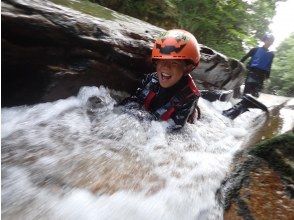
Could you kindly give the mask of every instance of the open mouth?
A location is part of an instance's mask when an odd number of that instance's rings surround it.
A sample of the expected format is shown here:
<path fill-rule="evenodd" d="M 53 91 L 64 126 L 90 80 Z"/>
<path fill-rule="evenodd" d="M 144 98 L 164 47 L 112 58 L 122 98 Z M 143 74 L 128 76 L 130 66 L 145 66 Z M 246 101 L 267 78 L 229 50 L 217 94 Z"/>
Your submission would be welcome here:
<path fill-rule="evenodd" d="M 162 72 L 160 75 L 161 75 L 161 79 L 164 81 L 169 80 L 172 76 L 166 73 Z"/>

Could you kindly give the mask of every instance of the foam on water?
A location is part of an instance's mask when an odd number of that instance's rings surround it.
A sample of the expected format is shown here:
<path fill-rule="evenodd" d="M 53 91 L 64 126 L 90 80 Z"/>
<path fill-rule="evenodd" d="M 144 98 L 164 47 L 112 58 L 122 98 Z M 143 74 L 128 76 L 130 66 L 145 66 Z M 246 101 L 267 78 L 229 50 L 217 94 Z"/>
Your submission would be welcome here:
<path fill-rule="evenodd" d="M 280 133 L 284 133 L 291 130 L 294 130 L 294 113 L 293 115 L 294 109 L 294 99 L 292 99 L 288 101 L 286 107 L 282 109 L 281 109 L 280 113 L 283 120 L 283 125 L 281 129 Z"/>
<path fill-rule="evenodd" d="M 138 119 L 121 107 L 114 107 L 115 101 L 111 96 L 111 91 L 103 87 L 83 87 L 78 96 L 50 103 L 2 109 L 2 217 L 6 219 L 151 219 L 222 219 L 222 209 L 216 198 L 216 192 L 228 171 L 234 153 L 239 149 L 248 134 L 247 130 L 254 119 L 263 113 L 257 111 L 243 114 L 234 122 L 220 115 L 222 110 L 231 107 L 230 103 L 199 101 L 202 112 L 202 119 L 193 124 L 188 124 L 180 132 L 172 133 L 167 132 L 168 123 Z M 89 108 L 88 98 L 97 95 L 103 102 L 103 106 L 97 109 Z"/>

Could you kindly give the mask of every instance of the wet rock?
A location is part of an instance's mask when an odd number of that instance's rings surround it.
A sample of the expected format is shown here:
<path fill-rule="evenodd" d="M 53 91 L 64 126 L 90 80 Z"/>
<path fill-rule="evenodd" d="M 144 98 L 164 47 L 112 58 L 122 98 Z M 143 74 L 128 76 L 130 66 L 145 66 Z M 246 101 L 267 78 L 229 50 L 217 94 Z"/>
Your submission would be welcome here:
<path fill-rule="evenodd" d="M 293 161 L 294 157 L 294 133 L 288 133 L 260 143 L 250 150 L 238 155 L 234 164 L 238 164 L 230 175 L 223 183 L 218 195 L 226 210 L 224 215 L 224 219 L 293 219 L 294 215 L 293 207 L 294 205 L 293 195 L 294 175 Z"/>
<path fill-rule="evenodd" d="M 106 104 L 104 104 L 102 99 L 96 96 L 93 96 L 88 99 L 86 104 L 88 109 L 91 110 L 95 110 L 95 109 L 103 107 Z"/>
<path fill-rule="evenodd" d="M 294 181 L 294 168 L 293 164 L 294 160 L 294 133 L 288 133 L 283 135 L 282 135 L 269 140 L 263 142 L 259 144 L 253 149 L 252 149 L 250 153 L 264 159 L 268 162 L 270 167 L 274 170 L 279 173 L 283 182 L 285 183 L 287 192 L 290 198 L 294 200 L 294 191 L 293 187 Z"/>
<path fill-rule="evenodd" d="M 133 92 L 144 75 L 155 70 L 150 58 L 151 49 L 154 39 L 163 29 L 131 17 L 122 15 L 106 8 L 85 1 L 57 0 L 48 1 L 40 0 L 5 0 L 1 1 L 2 43 L 2 106 L 10 106 L 52 101 L 78 94 L 80 86 L 95 86 L 104 85 L 112 89 L 129 92 Z M 234 89 L 241 85 L 244 68 L 237 60 L 231 59 L 203 45 L 201 49 L 202 59 L 199 69 L 194 71 L 193 77 L 198 80 L 200 87 L 211 89 L 215 88 Z M 82 4 L 87 4 L 88 9 Z"/>
<path fill-rule="evenodd" d="M 243 84 L 244 80 L 243 76 L 245 72 L 245 66 L 237 60 L 226 56 L 220 53 L 219 53 L 212 49 L 202 45 L 201 48 L 201 61 L 199 67 L 193 71 L 192 75 L 194 79 L 200 87 L 200 88 L 213 90 L 215 89 L 234 90 L 235 93 L 239 92 L 239 87 Z"/>

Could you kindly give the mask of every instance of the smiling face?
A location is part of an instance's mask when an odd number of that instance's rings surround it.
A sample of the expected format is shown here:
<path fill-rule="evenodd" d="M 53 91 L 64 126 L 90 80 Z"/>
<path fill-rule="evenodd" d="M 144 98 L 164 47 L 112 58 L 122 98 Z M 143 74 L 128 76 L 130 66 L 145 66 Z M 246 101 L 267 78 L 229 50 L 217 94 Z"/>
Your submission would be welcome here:
<path fill-rule="evenodd" d="M 183 60 L 168 59 L 166 60 L 162 59 L 164 60 L 158 60 L 156 64 L 156 67 L 157 75 L 159 79 L 159 84 L 160 82 L 161 87 L 166 88 L 170 87 L 176 84 L 182 77 L 186 71 L 187 66 Z"/>

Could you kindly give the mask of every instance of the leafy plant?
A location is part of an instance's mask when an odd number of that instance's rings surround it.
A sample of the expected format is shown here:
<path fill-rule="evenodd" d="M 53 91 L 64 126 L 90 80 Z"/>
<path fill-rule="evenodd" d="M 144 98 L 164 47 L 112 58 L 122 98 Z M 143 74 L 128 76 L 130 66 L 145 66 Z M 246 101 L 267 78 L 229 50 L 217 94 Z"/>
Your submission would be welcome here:
<path fill-rule="evenodd" d="M 268 26 L 275 13 L 275 8 L 276 2 L 286 0 L 253 0 L 251 1 L 245 0 L 190 0 L 118 0 L 91 0 L 117 11 L 140 19 L 166 29 L 179 28 L 185 29 L 193 33 L 200 43 L 204 44 L 230 57 L 241 58 L 244 54 L 246 49 L 256 45 L 258 40 L 264 33 L 268 31 Z"/>
<path fill-rule="evenodd" d="M 284 40 L 277 49 L 274 60 L 271 73 L 271 81 L 269 85 L 266 87 L 267 91 L 275 94 L 287 96 L 294 96 L 294 40 L 294 33 L 292 33 L 289 37 Z"/>

